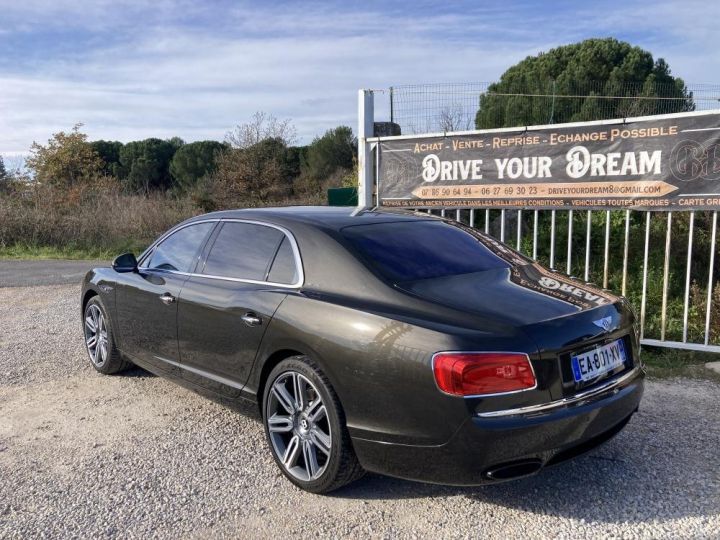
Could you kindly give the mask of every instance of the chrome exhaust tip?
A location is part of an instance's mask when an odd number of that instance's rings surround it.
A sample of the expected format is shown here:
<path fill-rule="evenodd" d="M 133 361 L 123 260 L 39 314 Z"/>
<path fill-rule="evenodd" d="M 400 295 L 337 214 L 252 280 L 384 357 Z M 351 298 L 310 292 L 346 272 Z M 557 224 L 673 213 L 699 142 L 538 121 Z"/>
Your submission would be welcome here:
<path fill-rule="evenodd" d="M 542 468 L 543 464 L 541 460 L 537 459 L 529 459 L 525 460 L 520 460 L 496 466 L 489 469 L 484 473 L 487 479 L 498 481 L 510 480 L 530 476 L 535 474 Z"/>

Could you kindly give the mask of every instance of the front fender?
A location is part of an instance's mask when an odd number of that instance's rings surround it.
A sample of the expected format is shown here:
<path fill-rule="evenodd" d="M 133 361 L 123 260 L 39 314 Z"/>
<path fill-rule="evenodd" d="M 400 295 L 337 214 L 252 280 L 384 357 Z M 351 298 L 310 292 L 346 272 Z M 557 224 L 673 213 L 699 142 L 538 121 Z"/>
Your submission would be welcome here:
<path fill-rule="evenodd" d="M 80 298 L 80 316 L 82 321 L 84 317 L 84 309 L 88 300 L 95 295 L 99 296 L 109 315 L 111 331 L 117 347 L 121 348 L 122 337 L 118 331 L 118 326 L 116 323 L 117 314 L 116 303 L 116 287 L 117 283 L 116 279 L 117 273 L 113 270 L 109 268 L 96 268 L 89 271 L 85 276 L 82 282 Z"/>

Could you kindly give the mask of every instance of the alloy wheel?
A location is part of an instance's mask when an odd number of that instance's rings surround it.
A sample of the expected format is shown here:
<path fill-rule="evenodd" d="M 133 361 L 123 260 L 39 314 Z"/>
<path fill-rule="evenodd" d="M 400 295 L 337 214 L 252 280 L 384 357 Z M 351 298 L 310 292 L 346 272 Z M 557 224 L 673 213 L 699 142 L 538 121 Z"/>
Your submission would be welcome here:
<path fill-rule="evenodd" d="M 100 367 L 104 365 L 108 357 L 108 341 L 107 326 L 105 318 L 99 306 L 95 304 L 90 304 L 87 308 L 85 313 L 84 332 L 88 354 L 89 354 L 91 361 L 95 366 Z"/>
<path fill-rule="evenodd" d="M 316 480 L 324 473 L 330 459 L 332 445 L 331 430 L 326 407 L 316 387 L 308 378 L 294 371 L 288 371 L 280 375 L 273 383 L 267 400 L 266 423 L 274 453 L 286 471 L 295 478 L 305 482 Z"/>

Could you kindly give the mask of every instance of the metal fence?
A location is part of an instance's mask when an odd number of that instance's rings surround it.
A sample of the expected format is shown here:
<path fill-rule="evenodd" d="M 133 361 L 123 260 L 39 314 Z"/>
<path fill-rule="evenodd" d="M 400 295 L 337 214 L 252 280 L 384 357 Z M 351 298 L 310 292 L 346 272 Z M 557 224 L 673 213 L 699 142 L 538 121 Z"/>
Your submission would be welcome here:
<path fill-rule="evenodd" d="M 577 82 L 545 81 L 524 82 L 522 89 L 501 91 L 493 83 L 457 83 L 395 86 L 388 89 L 391 121 L 400 125 L 403 134 L 461 131 L 479 128 L 509 127 L 527 125 L 541 125 L 579 121 L 618 118 L 712 109 L 720 107 L 720 85 L 699 84 L 682 86 L 671 84 L 615 83 L 591 81 Z"/>
<path fill-rule="evenodd" d="M 482 230 L 552 268 L 597 284 L 628 297 L 639 315 L 641 342 L 646 345 L 720 352 L 720 273 L 715 265 L 717 212 L 653 212 L 622 210 L 604 211 L 448 208 L 424 211 L 451 217 Z M 475 83 L 398 86 L 388 89 L 391 121 L 400 125 L 403 135 L 472 130 L 478 128 L 509 127 L 715 109 L 720 105 L 720 85 L 667 85 L 587 83 L 568 85 L 547 81 L 535 85 L 532 92 L 500 92 L 490 83 Z M 360 205 L 372 205 L 372 185 L 378 173 L 371 145 L 360 143 Z M 360 91 L 360 141 L 371 136 L 373 115 L 372 94 Z"/>

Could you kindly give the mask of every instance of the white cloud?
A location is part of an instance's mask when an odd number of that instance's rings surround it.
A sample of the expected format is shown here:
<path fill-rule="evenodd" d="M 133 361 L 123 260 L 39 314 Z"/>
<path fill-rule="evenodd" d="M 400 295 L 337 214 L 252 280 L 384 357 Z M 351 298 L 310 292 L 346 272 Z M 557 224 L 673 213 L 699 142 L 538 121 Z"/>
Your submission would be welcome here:
<path fill-rule="evenodd" d="M 33 140 L 45 141 L 52 133 L 82 121 L 91 138 L 127 140 L 178 135 L 187 140 L 219 139 L 235 124 L 247 120 L 255 110 L 266 110 L 281 118 L 292 117 L 304 142 L 338 124 L 356 125 L 356 92 L 359 87 L 385 88 L 393 84 L 494 80 L 509 66 L 528 55 L 590 36 L 614 35 L 650 49 L 657 56 L 665 56 L 675 72 L 691 82 L 706 82 L 720 70 L 720 58 L 715 49 L 715 17 L 692 17 L 686 13 L 693 5 L 659 4 L 649 13 L 633 4 L 618 4 L 613 11 L 601 5 L 574 11 L 531 11 L 524 5 L 457 10 L 438 15 L 390 8 L 335 7 L 328 5 L 234 6 L 222 8 L 212 4 L 166 1 L 150 4 L 137 1 L 77 3 L 64 0 L 51 3 L 29 0 L 0 7 L 28 45 L 51 29 L 76 32 L 77 46 L 71 41 L 44 59 L 24 65 L 20 57 L 16 68 L 0 68 L 0 152 L 25 152 Z M 387 96 L 378 96 L 380 115 L 387 115 Z M 705 14 L 718 9 L 703 3 Z"/>

